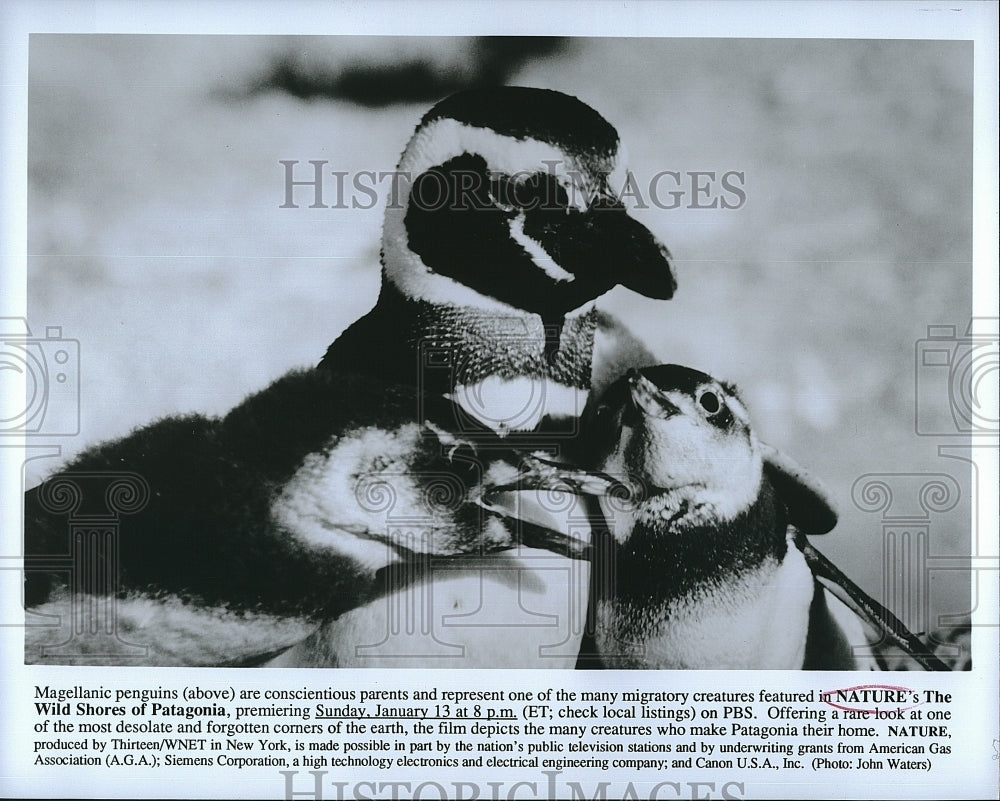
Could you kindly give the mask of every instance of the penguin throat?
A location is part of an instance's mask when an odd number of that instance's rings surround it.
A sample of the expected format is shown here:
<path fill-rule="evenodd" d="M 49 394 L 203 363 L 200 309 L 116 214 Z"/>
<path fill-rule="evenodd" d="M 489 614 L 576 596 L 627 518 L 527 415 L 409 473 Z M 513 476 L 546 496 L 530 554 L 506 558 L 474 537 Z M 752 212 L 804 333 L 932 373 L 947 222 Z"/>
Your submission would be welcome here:
<path fill-rule="evenodd" d="M 593 308 L 574 317 L 544 320 L 538 314 L 522 311 L 501 312 L 456 305 L 442 304 L 406 297 L 389 280 L 385 280 L 377 304 L 370 313 L 347 329 L 330 348 L 320 366 L 335 370 L 346 369 L 420 387 L 424 392 L 450 393 L 458 386 L 471 386 L 490 378 L 513 380 L 544 378 L 575 389 L 590 389 L 591 363 L 599 313 Z"/>
<path fill-rule="evenodd" d="M 755 502 L 733 520 L 711 521 L 706 510 L 691 507 L 677 509 L 650 499 L 638 517 L 630 537 L 615 548 L 615 575 L 619 577 L 617 594 L 620 599 L 642 600 L 644 604 L 694 599 L 722 591 L 748 573 L 777 566 L 787 553 L 787 518 L 783 505 L 776 498 L 769 482 L 765 481 Z M 662 515 L 654 511 L 661 505 L 677 514 Z"/>

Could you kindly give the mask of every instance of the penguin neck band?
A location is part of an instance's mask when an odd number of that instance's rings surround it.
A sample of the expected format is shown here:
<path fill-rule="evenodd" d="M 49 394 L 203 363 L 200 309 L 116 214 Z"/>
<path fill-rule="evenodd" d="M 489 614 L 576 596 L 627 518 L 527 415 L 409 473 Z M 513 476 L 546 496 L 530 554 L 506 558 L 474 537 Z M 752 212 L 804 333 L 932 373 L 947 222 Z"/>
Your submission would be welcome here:
<path fill-rule="evenodd" d="M 658 514 L 641 514 L 629 538 L 615 549 L 615 573 L 630 578 L 617 589 L 621 597 L 642 597 L 666 602 L 689 596 L 713 592 L 728 585 L 745 573 L 760 570 L 770 563 L 777 565 L 787 552 L 785 511 L 766 480 L 757 500 L 735 519 L 728 521 L 690 523 L 682 517 L 669 520 Z M 658 506 L 655 496 L 643 504 L 654 509 Z"/>
<path fill-rule="evenodd" d="M 576 389 L 589 389 L 594 341 L 599 315 L 594 308 L 566 320 L 558 333 L 557 346 L 546 359 L 547 329 L 540 316 L 524 311 L 502 316 L 467 307 L 438 304 L 408 298 L 388 280 L 384 280 L 380 297 L 374 310 L 345 331 L 329 350 L 323 362 L 363 373 L 389 377 L 411 383 L 426 392 L 449 393 L 458 385 L 470 385 L 490 377 L 511 378 L 546 378 Z"/>

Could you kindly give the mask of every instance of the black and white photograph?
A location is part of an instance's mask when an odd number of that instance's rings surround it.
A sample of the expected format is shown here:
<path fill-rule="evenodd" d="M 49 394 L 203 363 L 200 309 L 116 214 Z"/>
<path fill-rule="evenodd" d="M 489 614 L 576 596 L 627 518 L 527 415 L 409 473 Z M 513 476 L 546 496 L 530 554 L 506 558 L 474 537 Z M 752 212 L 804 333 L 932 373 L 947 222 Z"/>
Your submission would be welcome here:
<path fill-rule="evenodd" d="M 10 255 L 1 318 L 4 660 L 13 714 L 4 735 L 24 742 L 1 770 L 4 795 L 82 794 L 73 776 L 91 776 L 100 795 L 203 797 L 721 798 L 844 797 L 995 797 L 997 785 L 997 459 L 1000 316 L 996 302 L 996 74 L 982 69 L 996 49 L 996 4 L 873 4 L 859 33 L 819 33 L 804 10 L 837 14 L 829 3 L 801 3 L 791 32 L 710 22 L 732 4 L 625 4 L 620 18 L 584 3 L 591 29 L 557 22 L 568 4 L 542 4 L 549 25 L 444 23 L 453 4 L 440 3 L 429 30 L 365 23 L 297 25 L 251 21 L 44 26 L 21 38 L 20 146 L 3 145 L 24 173 L 19 215 L 23 256 Z M 356 10 L 418 14 L 416 4 L 356 5 Z"/>

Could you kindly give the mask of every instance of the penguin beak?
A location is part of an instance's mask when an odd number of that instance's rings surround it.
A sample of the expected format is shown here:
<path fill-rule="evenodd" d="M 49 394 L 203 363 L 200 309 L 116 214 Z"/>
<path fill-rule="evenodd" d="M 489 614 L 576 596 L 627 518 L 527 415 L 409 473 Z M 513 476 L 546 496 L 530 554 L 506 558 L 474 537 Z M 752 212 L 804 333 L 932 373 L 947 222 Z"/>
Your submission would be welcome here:
<path fill-rule="evenodd" d="M 667 248 L 643 225 L 628 214 L 624 209 L 598 207 L 587 212 L 594 216 L 594 226 L 596 235 L 595 250 L 606 270 L 607 265 L 615 265 L 620 284 L 646 297 L 656 299 L 670 299 L 678 286 L 673 272 L 671 255 Z M 600 255 L 602 246 L 607 255 Z"/>
<path fill-rule="evenodd" d="M 585 212 L 569 213 L 540 209 L 530 210 L 525 214 L 524 232 L 539 242 L 559 266 L 574 275 L 574 284 L 606 287 L 602 292 L 619 284 L 649 298 L 670 299 L 677 287 L 669 251 L 647 228 L 628 214 L 624 206 L 615 201 L 603 201 L 593 205 Z"/>
<path fill-rule="evenodd" d="M 670 401 L 666 394 L 659 389 L 655 384 L 635 369 L 631 369 L 628 374 L 628 379 L 631 400 L 636 409 L 649 416 L 667 419 L 681 412 L 680 408 Z"/>

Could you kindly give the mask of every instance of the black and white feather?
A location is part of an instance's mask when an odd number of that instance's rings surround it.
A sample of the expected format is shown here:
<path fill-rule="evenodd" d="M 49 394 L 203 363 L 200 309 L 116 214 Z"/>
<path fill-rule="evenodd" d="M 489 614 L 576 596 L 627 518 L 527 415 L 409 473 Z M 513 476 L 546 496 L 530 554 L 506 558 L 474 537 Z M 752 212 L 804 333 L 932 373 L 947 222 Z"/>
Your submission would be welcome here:
<path fill-rule="evenodd" d="M 887 610 L 863 592 L 810 544 L 805 536 L 828 533 L 838 520 L 827 491 L 801 467 L 757 438 L 737 388 L 687 367 L 665 365 L 629 372 L 587 410 L 577 459 L 583 470 L 532 458 L 517 482 L 492 489 L 485 496 L 487 506 L 508 494 L 557 489 L 595 497 L 608 523 L 604 538 L 597 535 L 585 557 L 593 563 L 592 640 L 581 664 L 588 666 L 667 669 L 880 669 L 871 643 L 885 636 L 925 669 L 949 670 Z"/>
<path fill-rule="evenodd" d="M 311 649 L 313 663 L 332 664 L 384 621 L 391 566 L 413 564 L 419 554 L 483 557 L 514 560 L 515 571 L 496 570 L 498 590 L 518 596 L 532 580 L 508 552 L 516 544 L 503 518 L 477 504 L 481 483 L 510 477 L 518 431 L 539 435 L 530 446 L 560 446 L 544 432 L 570 432 L 592 389 L 607 384 L 626 367 L 650 364 L 654 359 L 621 322 L 594 308 L 593 300 L 619 283 L 651 297 L 669 298 L 676 288 L 668 251 L 628 213 L 615 196 L 625 168 L 617 133 L 598 113 L 574 98 L 545 90 L 505 87 L 463 93 L 438 103 L 420 122 L 398 165 L 411 178 L 387 204 L 382 246 L 383 288 L 375 307 L 334 342 L 317 368 L 293 371 L 218 419 L 195 415 L 159 420 L 122 439 L 94 447 L 63 468 L 61 475 L 127 472 L 140 475 L 151 489 L 147 506 L 121 523 L 117 570 L 116 626 L 128 640 L 146 645 L 148 664 L 245 664 L 258 662 L 314 633 L 323 643 Z M 68 551 L 67 520 L 45 502 L 45 484 L 25 498 L 25 551 L 31 565 Z M 45 570 L 28 570 L 25 595 L 32 612 L 69 618 L 76 603 L 98 587 Z M 25 657 L 30 661 L 60 661 L 62 629 L 28 628 Z M 391 522 L 398 517 L 423 521 L 420 537 L 401 536 Z M 391 492 L 393 519 L 376 494 Z M 544 582 L 535 582 L 542 607 L 547 603 Z M 88 662 L 86 653 L 66 660 Z"/>

